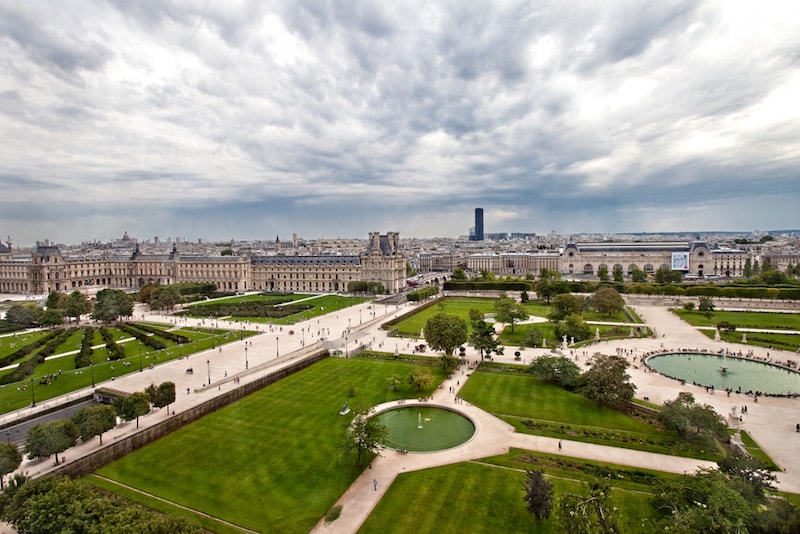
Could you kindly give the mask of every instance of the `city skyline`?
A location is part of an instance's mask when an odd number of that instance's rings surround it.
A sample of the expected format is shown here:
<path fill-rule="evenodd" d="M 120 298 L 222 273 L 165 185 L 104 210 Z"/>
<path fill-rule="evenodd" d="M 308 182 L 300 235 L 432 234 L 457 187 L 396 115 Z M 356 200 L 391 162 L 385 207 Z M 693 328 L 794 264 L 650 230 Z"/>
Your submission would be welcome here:
<path fill-rule="evenodd" d="M 578 2 L 478 4 L 410 2 L 400 4 L 228 3 L 176 0 L 147 4 L 70 0 L 0 4 L 0 95 L 0 235 L 23 247 L 47 239 L 55 242 L 110 241 L 124 234 L 178 236 L 209 241 L 270 239 L 295 233 L 306 238 L 362 237 L 368 230 L 395 231 L 406 237 L 454 237 L 467 235 L 477 205 L 485 210 L 485 232 L 588 233 L 739 231 L 798 228 L 800 109 L 795 97 L 800 91 L 800 6 L 787 2 L 622 2 L 586 4 Z"/>

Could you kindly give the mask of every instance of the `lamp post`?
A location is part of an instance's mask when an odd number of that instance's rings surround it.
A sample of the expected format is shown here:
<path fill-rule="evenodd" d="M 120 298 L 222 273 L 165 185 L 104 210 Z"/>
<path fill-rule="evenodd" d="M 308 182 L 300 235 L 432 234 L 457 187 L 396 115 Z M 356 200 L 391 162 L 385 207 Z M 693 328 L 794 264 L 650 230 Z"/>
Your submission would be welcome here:
<path fill-rule="evenodd" d="M 30 380 L 31 384 L 31 388 L 32 402 L 31 407 L 35 407 L 36 403 L 35 403 L 34 384 L 34 380 L 32 377 Z"/>
<path fill-rule="evenodd" d="M 279 358 L 279 337 L 276 337 L 276 358 Z"/>
<path fill-rule="evenodd" d="M 247 347 L 246 345 L 244 349 L 245 353 L 245 369 L 247 370 L 249 366 L 247 352 Z"/>
<path fill-rule="evenodd" d="M 363 323 L 362 322 L 362 311 L 363 310 L 359 309 L 359 324 Z"/>
<path fill-rule="evenodd" d="M 142 362 L 141 347 L 139 347 L 139 372 L 142 372 Z"/>
<path fill-rule="evenodd" d="M 93 368 L 93 363 L 90 362 L 91 378 L 92 384 L 92 388 L 95 388 L 95 382 Z"/>
<path fill-rule="evenodd" d="M 208 378 L 208 384 L 210 387 L 211 383 L 210 366 L 210 359 L 207 359 Z"/>

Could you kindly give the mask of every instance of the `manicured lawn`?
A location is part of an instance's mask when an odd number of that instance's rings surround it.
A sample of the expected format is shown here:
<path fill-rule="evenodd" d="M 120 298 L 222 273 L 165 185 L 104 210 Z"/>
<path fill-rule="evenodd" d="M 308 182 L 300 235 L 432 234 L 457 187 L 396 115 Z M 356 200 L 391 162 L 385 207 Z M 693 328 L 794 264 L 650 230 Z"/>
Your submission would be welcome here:
<path fill-rule="evenodd" d="M 720 458 L 721 450 L 718 444 L 711 442 L 682 442 L 674 433 L 661 430 L 644 421 L 598 405 L 581 396 L 540 381 L 531 375 L 477 371 L 473 373 L 461 391 L 461 395 L 464 399 L 505 420 L 520 432 L 648 451 L 714 460 Z"/>
<path fill-rule="evenodd" d="M 673 309 L 674 313 L 693 326 L 713 326 L 724 321 L 742 328 L 781 329 L 800 330 L 800 314 L 790 313 L 750 312 L 724 311 L 714 311 L 711 318 L 706 318 L 702 312 L 696 311 L 688 312 L 682 309 Z"/>
<path fill-rule="evenodd" d="M 288 300 L 294 302 L 303 300 L 297 304 L 312 306 L 308 310 L 281 318 L 257 317 L 242 316 L 237 319 L 244 321 L 283 325 L 290 325 L 300 321 L 306 320 L 362 303 L 371 299 L 364 297 L 355 297 L 329 294 L 319 295 L 308 294 L 266 295 L 259 294 L 218 299 L 196 303 L 187 308 L 186 315 L 191 317 L 200 318 L 208 316 L 208 310 L 204 311 L 203 308 L 213 306 L 220 303 L 231 304 L 239 302 L 246 303 L 258 302 L 270 305 Z M 370 318 L 365 313 L 364 322 Z"/>
<path fill-rule="evenodd" d="M 388 390 L 386 380 L 389 375 L 410 376 L 414 365 L 376 360 L 329 358 L 208 416 L 100 470 L 100 474 L 177 503 L 258 531 L 283 532 L 307 532 L 349 486 L 361 471 L 340 454 L 341 427 L 350 419 L 337 414 L 345 400 L 352 407 L 374 405 L 384 401 L 420 396 L 404 383 L 396 393 Z M 442 377 L 440 370 L 432 366 L 430 370 L 437 378 L 437 386 Z M 357 388 L 354 398 L 347 394 L 351 386 Z"/>
<path fill-rule="evenodd" d="M 496 299 L 488 298 L 444 298 L 436 304 L 425 309 L 399 322 L 396 326 L 400 334 L 406 337 L 417 337 L 424 328 L 427 321 L 433 316 L 439 313 L 445 313 L 458 316 L 465 320 L 469 326 L 469 310 L 473 308 L 477 309 L 485 314 L 493 313 Z"/>
<path fill-rule="evenodd" d="M 174 332 L 189 337 L 190 342 L 182 345 L 166 340 L 167 348 L 160 351 L 156 351 L 112 326 L 111 333 L 116 340 L 129 339 L 119 345 L 124 349 L 126 356 L 123 360 L 108 361 L 109 351 L 103 347 L 95 349 L 92 355 L 93 366 L 76 369 L 74 355 L 68 353 L 78 350 L 83 336 L 83 329 L 70 336 L 67 341 L 58 347 L 55 354 L 36 367 L 32 376 L 26 380 L 0 386 L 0 413 L 4 413 L 31 405 L 34 398 L 37 403 L 91 386 L 93 374 L 95 385 L 129 373 L 139 371 L 140 359 L 143 368 L 208 349 L 215 345 L 225 344 L 257 333 L 249 331 L 233 331 L 196 328 L 179 329 Z M 9 353 L 34 340 L 36 335 L 27 335 L 25 342 L 22 335 L 17 337 L 16 346 Z M 94 342 L 102 345 L 103 340 L 96 333 Z M 14 368 L 0 372 L 0 376 L 10 374 Z M 49 384 L 42 383 L 51 375 L 58 376 L 49 380 Z M 157 325 L 163 329 L 169 329 L 172 325 Z M 26 358 L 32 358 L 35 352 Z"/>
<path fill-rule="evenodd" d="M 523 496 L 524 471 L 474 462 L 468 462 L 402 474 L 395 481 L 358 532 L 362 534 L 380 533 L 439 534 L 535 532 L 548 533 L 557 531 L 554 518 L 538 521 L 526 511 Z M 618 508 L 619 525 L 623 532 L 642 532 L 641 521 L 650 515 L 649 494 L 612 488 L 609 504 Z M 588 486 L 581 481 L 562 477 L 549 479 L 554 485 L 554 498 L 566 493 L 588 494 Z"/>
<path fill-rule="evenodd" d="M 740 435 L 744 446 L 751 457 L 760 459 L 769 470 L 778 471 L 779 467 L 772 460 L 746 431 L 741 430 Z"/>
<path fill-rule="evenodd" d="M 797 351 L 800 346 L 800 334 L 761 333 L 749 332 L 746 335 L 746 345 L 749 345 L 782 350 Z M 729 332 L 722 330 L 720 333 L 720 337 L 723 341 L 733 343 L 742 343 L 742 332 Z M 714 330 L 702 330 L 701 333 L 713 340 L 717 334 Z"/>

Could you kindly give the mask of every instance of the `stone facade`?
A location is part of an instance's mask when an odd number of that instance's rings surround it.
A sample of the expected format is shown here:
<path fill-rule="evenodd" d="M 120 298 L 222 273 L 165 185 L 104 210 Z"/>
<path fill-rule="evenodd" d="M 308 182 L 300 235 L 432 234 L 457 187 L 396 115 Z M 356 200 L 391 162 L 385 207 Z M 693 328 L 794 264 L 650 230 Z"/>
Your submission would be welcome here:
<path fill-rule="evenodd" d="M 213 283 L 220 291 L 294 291 L 333 292 L 346 291 L 349 281 L 372 281 L 382 283 L 389 293 L 395 293 L 405 288 L 405 258 L 399 246 L 399 233 L 380 234 L 372 232 L 365 252 L 357 256 L 315 255 L 229 256 L 208 256 L 196 254 L 181 254 L 175 247 L 170 254 L 141 254 L 138 248 L 126 255 L 111 252 L 89 257 L 66 258 L 56 246 L 39 246 L 29 257 L 23 258 L 9 254 L 0 257 L 0 293 L 45 294 L 54 291 L 67 292 L 106 287 L 129 290 L 136 290 L 148 283 L 170 284 L 177 283 Z"/>

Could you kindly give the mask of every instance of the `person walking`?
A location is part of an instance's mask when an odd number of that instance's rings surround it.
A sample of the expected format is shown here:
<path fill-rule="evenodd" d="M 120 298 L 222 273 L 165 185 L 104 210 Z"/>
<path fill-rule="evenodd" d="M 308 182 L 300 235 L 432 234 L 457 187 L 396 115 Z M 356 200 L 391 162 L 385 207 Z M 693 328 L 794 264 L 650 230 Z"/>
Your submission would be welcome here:
<path fill-rule="evenodd" d="M 373 485 L 374 491 L 377 491 L 377 486 L 378 484 L 376 479 L 373 479 Z"/>
<path fill-rule="evenodd" d="M 558 443 L 558 448 L 560 452 L 562 449 L 562 440 L 559 440 Z"/>

